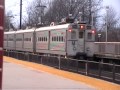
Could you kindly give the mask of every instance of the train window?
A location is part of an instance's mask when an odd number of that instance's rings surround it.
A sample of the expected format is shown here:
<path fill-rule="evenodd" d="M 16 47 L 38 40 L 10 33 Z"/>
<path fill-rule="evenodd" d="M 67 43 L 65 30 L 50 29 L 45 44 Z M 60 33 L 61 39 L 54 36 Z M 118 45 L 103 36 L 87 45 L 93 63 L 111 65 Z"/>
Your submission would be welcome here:
<path fill-rule="evenodd" d="M 62 35 L 61 39 L 63 43 L 64 42 L 63 37 Z"/>
<path fill-rule="evenodd" d="M 60 38 L 60 42 L 63 42 L 62 38 L 63 36 L 58 37 Z"/>
<path fill-rule="evenodd" d="M 83 38 L 83 32 L 79 32 L 79 38 Z"/>
<path fill-rule="evenodd" d="M 77 32 L 73 31 L 71 33 L 71 39 L 76 39 L 76 33 Z"/>
<path fill-rule="evenodd" d="M 54 37 L 54 41 L 56 41 L 56 37 Z"/>
<path fill-rule="evenodd" d="M 17 38 L 16 41 L 22 41 L 22 38 Z"/>
<path fill-rule="evenodd" d="M 32 40 L 32 36 L 30 39 L 30 43 Z"/>
<path fill-rule="evenodd" d="M 43 41 L 45 41 L 45 37 L 43 37 Z"/>
<path fill-rule="evenodd" d="M 44 37 L 42 37 L 42 41 L 44 41 Z"/>
<path fill-rule="evenodd" d="M 59 36 L 60 43 L 61 42 L 63 42 L 63 36 Z"/>
<path fill-rule="evenodd" d="M 42 39 L 43 38 L 39 37 L 39 41 L 42 41 Z"/>
<path fill-rule="evenodd" d="M 46 39 L 44 36 L 44 41 L 45 43 Z"/>
<path fill-rule="evenodd" d="M 38 41 L 41 41 L 41 37 L 40 36 Z"/>
<path fill-rule="evenodd" d="M 60 35 L 59 38 L 60 42 L 62 42 L 62 37 Z"/>
<path fill-rule="evenodd" d="M 43 37 L 41 37 L 41 43 L 43 41 Z"/>
<path fill-rule="evenodd" d="M 60 38 L 60 42 L 64 42 L 62 40 L 62 36 L 58 37 Z"/>
<path fill-rule="evenodd" d="M 42 37 L 42 41 L 44 41 L 44 37 Z"/>
<path fill-rule="evenodd" d="M 52 41 L 54 41 L 54 37 L 52 37 Z"/>
<path fill-rule="evenodd" d="M 77 24 L 73 25 L 72 26 L 73 29 L 77 29 Z"/>
<path fill-rule="evenodd" d="M 46 41 L 46 38 L 44 36 L 44 41 Z"/>
<path fill-rule="evenodd" d="M 45 37 L 45 41 L 47 41 L 47 38 L 46 40 L 47 37 Z"/>
<path fill-rule="evenodd" d="M 47 37 L 45 37 L 45 41 L 47 41 Z"/>
<path fill-rule="evenodd" d="M 46 37 L 44 37 L 45 40 L 43 41 L 46 41 Z"/>
<path fill-rule="evenodd" d="M 92 39 L 92 33 L 90 31 L 87 36 L 88 39 Z"/>
<path fill-rule="evenodd" d="M 53 42 L 53 38 L 52 36 L 52 40 Z"/>
<path fill-rule="evenodd" d="M 53 40 L 54 42 L 56 39 L 56 37 L 54 37 Z"/>
<path fill-rule="evenodd" d="M 53 37 L 51 37 L 51 41 L 53 41 Z"/>
<path fill-rule="evenodd" d="M 47 41 L 47 36 L 46 38 L 46 43 Z"/>
<path fill-rule="evenodd" d="M 58 41 L 58 36 L 56 36 L 56 41 Z"/>
<path fill-rule="evenodd" d="M 56 41 L 59 41 L 58 35 L 56 38 Z"/>
<path fill-rule="evenodd" d="M 9 41 L 13 41 L 13 39 L 11 38 L 9 38 Z"/>
<path fill-rule="evenodd" d="M 60 40 L 60 36 L 58 36 L 58 40 L 60 43 L 61 38 Z"/>

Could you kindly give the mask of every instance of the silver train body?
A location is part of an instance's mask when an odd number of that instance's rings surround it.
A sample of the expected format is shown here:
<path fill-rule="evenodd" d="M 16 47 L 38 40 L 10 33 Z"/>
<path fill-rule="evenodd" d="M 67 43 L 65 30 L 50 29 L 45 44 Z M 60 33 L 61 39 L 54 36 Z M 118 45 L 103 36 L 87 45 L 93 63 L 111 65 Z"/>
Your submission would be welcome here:
<path fill-rule="evenodd" d="M 81 25 L 72 23 L 73 24 L 67 24 L 52 26 L 37 28 L 30 29 L 26 30 L 13 31 L 9 32 L 4 32 L 4 48 L 5 50 L 9 50 L 25 52 L 32 52 L 40 54 L 41 54 L 60 55 L 70 57 L 75 57 L 79 58 L 79 56 L 93 57 L 94 55 L 101 56 L 108 55 L 108 56 L 112 55 L 119 58 L 120 52 L 120 43 L 111 43 L 99 42 L 95 42 L 95 33 L 92 33 L 92 29 L 80 30 L 80 26 Z"/>

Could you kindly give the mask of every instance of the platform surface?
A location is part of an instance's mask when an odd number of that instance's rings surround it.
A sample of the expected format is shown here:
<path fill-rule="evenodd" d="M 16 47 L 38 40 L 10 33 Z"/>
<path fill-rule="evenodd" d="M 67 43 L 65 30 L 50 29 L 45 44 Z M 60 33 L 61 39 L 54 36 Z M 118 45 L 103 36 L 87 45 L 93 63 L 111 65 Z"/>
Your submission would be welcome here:
<path fill-rule="evenodd" d="M 67 71 L 57 69 L 49 66 L 44 66 L 46 65 L 38 64 L 33 62 L 23 61 L 25 60 L 20 60 L 13 58 L 4 56 L 4 70 L 3 77 L 4 75 L 3 82 L 3 90 L 120 90 L 120 84 L 117 84 L 103 80 L 98 79 L 87 76 L 86 76 L 79 74 Z"/>
<path fill-rule="evenodd" d="M 28 68 L 22 65 L 16 64 L 10 62 L 4 61 L 3 78 L 3 90 L 94 90 L 96 89 L 85 84 L 78 82 L 68 79 L 55 75 L 42 71 L 38 71 L 32 68 Z"/>

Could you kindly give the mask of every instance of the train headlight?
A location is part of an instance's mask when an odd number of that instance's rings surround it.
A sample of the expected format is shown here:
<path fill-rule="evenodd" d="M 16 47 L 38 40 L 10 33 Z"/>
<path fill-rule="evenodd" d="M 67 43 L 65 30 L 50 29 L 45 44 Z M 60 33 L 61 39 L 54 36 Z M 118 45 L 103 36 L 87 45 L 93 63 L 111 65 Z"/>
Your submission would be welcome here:
<path fill-rule="evenodd" d="M 79 28 L 80 26 L 80 30 L 85 30 L 86 28 L 86 24 L 80 24 Z"/>
<path fill-rule="evenodd" d="M 72 29 L 67 30 L 70 32 L 72 32 Z"/>
<path fill-rule="evenodd" d="M 91 33 L 94 34 L 95 34 L 95 30 L 92 30 Z"/>

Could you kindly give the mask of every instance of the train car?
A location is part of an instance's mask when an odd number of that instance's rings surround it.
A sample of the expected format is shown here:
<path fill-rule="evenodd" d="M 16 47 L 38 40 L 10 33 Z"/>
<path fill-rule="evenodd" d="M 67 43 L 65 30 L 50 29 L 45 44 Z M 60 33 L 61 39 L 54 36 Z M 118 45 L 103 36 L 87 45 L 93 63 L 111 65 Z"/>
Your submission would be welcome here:
<path fill-rule="evenodd" d="M 66 43 L 67 39 L 66 41 L 68 29 L 71 25 L 69 24 L 64 24 L 62 25 L 58 25 L 54 26 L 44 27 L 38 29 L 37 28 L 35 32 L 36 32 L 37 43 L 36 44 L 36 52 L 40 53 L 44 53 L 42 52 L 50 54 L 62 55 L 66 56 L 67 52 L 67 47 L 68 49 L 67 45 L 67 41 Z"/>
<path fill-rule="evenodd" d="M 26 30 L 20 30 L 16 31 L 16 50 L 19 51 L 29 52 L 33 52 L 34 48 L 34 29 L 28 29 Z"/>
<path fill-rule="evenodd" d="M 63 55 L 67 55 L 67 46 L 65 45 L 67 45 L 66 41 L 67 35 L 67 31 L 70 25 L 71 24 L 65 24 L 63 25 L 53 26 L 51 30 L 50 31 L 50 44 L 49 42 L 50 46 L 50 49 L 49 47 L 50 53 L 54 54 Z"/>
<path fill-rule="evenodd" d="M 61 55 L 69 57 L 69 56 L 72 57 L 76 57 L 76 55 L 78 59 L 79 56 L 84 57 L 91 54 L 91 51 L 93 55 L 93 52 L 90 50 L 93 50 L 93 45 L 95 38 L 95 34 L 93 34 L 91 29 L 87 29 L 83 30 L 80 29 L 80 25 L 75 23 L 68 23 L 70 24 L 54 25 L 56 26 L 42 27 L 40 28 L 35 30 L 36 34 L 36 52 L 39 53 L 45 53 L 50 54 Z M 88 44 L 90 45 L 85 45 Z M 88 51 L 89 48 L 89 53 Z M 87 48 L 87 52 L 86 50 Z"/>
<path fill-rule="evenodd" d="M 15 46 L 16 46 L 15 43 L 16 38 L 15 31 L 9 31 L 11 32 L 6 32 L 4 33 L 5 37 L 5 39 L 3 39 L 8 41 L 4 41 L 4 49 L 9 50 L 15 50 L 16 49 Z M 6 46 L 8 47 L 5 47 Z"/>
<path fill-rule="evenodd" d="M 23 48 L 25 52 L 34 52 L 35 46 L 36 41 L 35 43 L 34 40 L 35 35 L 34 37 L 35 34 L 34 29 L 35 31 L 34 27 L 33 29 L 30 29 L 21 31 L 22 34 L 23 32 L 23 40 L 24 40 L 23 44 Z"/>
<path fill-rule="evenodd" d="M 19 51 L 24 51 L 24 46 L 23 48 L 24 44 L 24 33 L 23 32 L 25 31 L 22 30 L 18 30 L 20 31 L 16 31 L 16 50 Z"/>
<path fill-rule="evenodd" d="M 36 52 L 39 53 L 49 53 L 49 40 L 50 36 L 49 31 L 50 29 L 46 27 L 41 27 L 43 28 L 39 28 L 35 30 L 36 36 L 35 34 L 36 38 L 35 36 L 36 40 Z"/>

